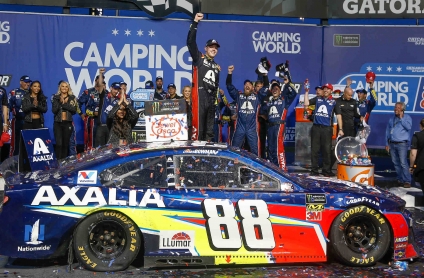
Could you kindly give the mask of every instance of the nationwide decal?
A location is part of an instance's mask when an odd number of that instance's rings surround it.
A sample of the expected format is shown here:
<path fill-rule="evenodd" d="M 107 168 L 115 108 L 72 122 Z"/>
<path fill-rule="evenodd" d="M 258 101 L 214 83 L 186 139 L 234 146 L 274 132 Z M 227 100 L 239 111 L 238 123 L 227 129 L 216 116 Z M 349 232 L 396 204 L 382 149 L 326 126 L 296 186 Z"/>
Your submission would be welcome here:
<path fill-rule="evenodd" d="M 24 238 L 27 244 L 33 245 L 37 245 L 43 243 L 44 237 L 45 231 L 45 227 L 44 225 L 40 225 L 40 219 L 39 219 L 32 225 L 25 225 L 25 229 Z"/>
<path fill-rule="evenodd" d="M 194 231 L 160 231 L 160 238 L 159 249 L 190 249 L 194 247 Z"/>
<path fill-rule="evenodd" d="M 347 205 L 359 203 L 363 203 L 365 202 L 370 203 L 376 206 L 380 206 L 379 202 L 375 200 L 370 199 L 366 197 L 362 197 L 356 198 L 347 197 L 345 198 L 349 198 L 346 202 Z"/>
<path fill-rule="evenodd" d="M 183 153 L 198 154 L 202 154 L 213 155 L 217 155 L 219 151 L 217 150 L 211 150 L 195 149 L 196 150 L 191 149 L 187 149 L 183 151 L 185 152 Z"/>
<path fill-rule="evenodd" d="M 300 41 L 301 43 L 301 37 L 300 33 L 275 32 L 255 31 L 252 34 L 252 39 L 253 47 L 255 52 L 265 53 L 275 53 L 296 54 L 300 54 L 301 48 Z"/>
<path fill-rule="evenodd" d="M 362 65 L 358 73 L 350 73 L 341 77 L 337 83 L 333 85 L 334 89 L 344 89 L 346 85 L 346 80 L 349 76 L 352 81 L 351 87 L 354 91 L 364 89 L 369 91 L 369 85 L 365 80 L 365 74 L 370 71 L 376 72 L 377 77 L 374 86 L 378 99 L 377 104 L 372 112 L 384 112 L 392 114 L 396 102 L 404 102 L 406 105 L 406 113 L 420 114 L 424 114 L 424 93 L 422 89 L 424 86 L 424 66 L 420 64 L 400 64 L 378 63 L 367 63 Z M 356 93 L 353 97 L 357 99 Z"/>
<path fill-rule="evenodd" d="M 10 25 L 9 21 L 0 21 L 0 44 L 5 44 L 10 43 L 10 35 L 9 33 L 10 29 Z"/>
<path fill-rule="evenodd" d="M 157 207 L 165 207 L 162 197 L 156 189 L 147 189 L 141 199 L 139 192 L 143 192 L 143 190 L 133 190 L 123 191 L 127 196 L 123 199 L 117 199 L 117 188 L 109 188 L 109 192 L 106 199 L 104 192 L 97 187 L 87 187 L 84 194 L 78 194 L 82 187 L 54 186 L 41 186 L 38 190 L 31 204 L 33 206 L 43 205 L 60 206 L 67 204 L 78 206 L 86 206 L 90 205 L 103 206 L 107 205 L 112 206 L 146 207 L 149 205 L 154 205 Z M 60 193 L 55 191 L 56 188 L 60 188 L 62 192 Z"/>
<path fill-rule="evenodd" d="M 79 171 L 78 174 L 77 184 L 97 184 L 97 170 L 93 170 L 95 171 Z"/>

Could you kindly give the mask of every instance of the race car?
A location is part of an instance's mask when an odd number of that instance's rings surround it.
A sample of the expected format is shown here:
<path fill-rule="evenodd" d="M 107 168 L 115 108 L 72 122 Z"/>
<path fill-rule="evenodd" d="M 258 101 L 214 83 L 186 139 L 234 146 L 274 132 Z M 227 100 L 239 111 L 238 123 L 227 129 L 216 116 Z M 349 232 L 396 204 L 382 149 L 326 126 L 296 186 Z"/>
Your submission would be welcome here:
<path fill-rule="evenodd" d="M 312 177 L 305 174 L 288 174 L 272 164 L 245 151 L 219 144 L 195 141 L 137 144 L 119 148 L 107 146 L 80 157 L 69 158 L 56 169 L 26 173 L 12 173 L 7 163 L 2 164 L 5 183 L 1 188 L 2 211 L 0 215 L 0 254 L 12 257 L 34 259 L 60 257 L 71 251 L 85 268 L 94 271 L 115 271 L 127 269 L 137 256 L 141 256 L 146 267 L 247 264 L 272 264 L 327 261 L 331 253 L 344 264 L 355 266 L 371 266 L 387 255 L 395 260 L 416 258 L 418 254 L 414 239 L 411 215 L 405 208 L 405 202 L 393 194 L 378 188 L 330 178 Z"/>

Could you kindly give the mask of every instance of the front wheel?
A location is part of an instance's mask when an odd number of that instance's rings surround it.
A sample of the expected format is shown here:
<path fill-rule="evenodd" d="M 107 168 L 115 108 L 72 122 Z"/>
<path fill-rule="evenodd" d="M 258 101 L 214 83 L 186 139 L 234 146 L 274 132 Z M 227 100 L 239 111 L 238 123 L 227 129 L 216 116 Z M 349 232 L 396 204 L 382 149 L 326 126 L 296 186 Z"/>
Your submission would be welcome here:
<path fill-rule="evenodd" d="M 118 271 L 127 269 L 136 257 L 142 245 L 141 238 L 141 233 L 139 229 L 133 221 L 123 214 L 115 211 L 103 211 L 92 214 L 85 219 L 77 226 L 74 232 L 74 248 L 75 254 L 79 262 L 84 265 L 86 269 L 97 271 Z"/>
<path fill-rule="evenodd" d="M 342 263 L 353 266 L 368 266 L 373 265 L 383 258 L 390 246 L 391 236 L 391 231 L 386 219 L 377 211 L 371 208 L 364 206 L 357 206 L 348 209 L 341 213 L 333 222 L 330 233 L 330 241 L 334 252 L 336 256 Z"/>

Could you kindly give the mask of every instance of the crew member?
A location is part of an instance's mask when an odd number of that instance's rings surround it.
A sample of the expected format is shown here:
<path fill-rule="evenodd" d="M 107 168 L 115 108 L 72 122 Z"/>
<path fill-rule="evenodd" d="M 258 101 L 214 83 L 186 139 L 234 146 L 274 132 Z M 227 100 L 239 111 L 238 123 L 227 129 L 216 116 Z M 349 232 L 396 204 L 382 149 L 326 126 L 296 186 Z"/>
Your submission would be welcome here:
<path fill-rule="evenodd" d="M 359 113 L 358 102 L 352 98 L 353 94 L 353 91 L 350 86 L 351 86 L 352 82 L 350 78 L 347 78 L 347 85 L 342 96 L 336 100 L 336 104 L 335 113 L 337 117 L 338 130 L 338 136 L 345 137 L 349 136 L 354 137 L 356 136 L 355 122 L 354 118 L 359 119 L 362 121 L 362 117 Z"/>

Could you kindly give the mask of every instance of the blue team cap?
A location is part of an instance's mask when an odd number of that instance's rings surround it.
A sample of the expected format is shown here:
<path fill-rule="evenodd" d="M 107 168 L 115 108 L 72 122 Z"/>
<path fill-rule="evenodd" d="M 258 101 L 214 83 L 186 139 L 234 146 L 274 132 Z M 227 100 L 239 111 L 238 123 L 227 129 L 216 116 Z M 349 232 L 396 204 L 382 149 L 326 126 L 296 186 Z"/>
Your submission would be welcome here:
<path fill-rule="evenodd" d="M 25 75 L 21 77 L 20 80 L 21 81 L 26 82 L 24 83 L 28 83 L 32 82 L 32 81 L 29 76 Z"/>
<path fill-rule="evenodd" d="M 364 89 L 360 90 L 356 90 L 356 92 L 357 94 L 362 93 L 367 94 L 368 92 Z"/>
<path fill-rule="evenodd" d="M 116 89 L 120 89 L 120 83 L 118 82 L 113 82 L 111 85 L 112 88 Z"/>
<path fill-rule="evenodd" d="M 253 86 L 253 82 L 251 80 L 247 79 L 244 81 L 244 84 L 248 83 L 247 82 L 251 83 L 252 87 Z"/>
<path fill-rule="evenodd" d="M 152 81 L 150 80 L 148 81 L 146 81 L 145 84 L 145 89 L 153 89 L 154 87 L 154 85 Z"/>

